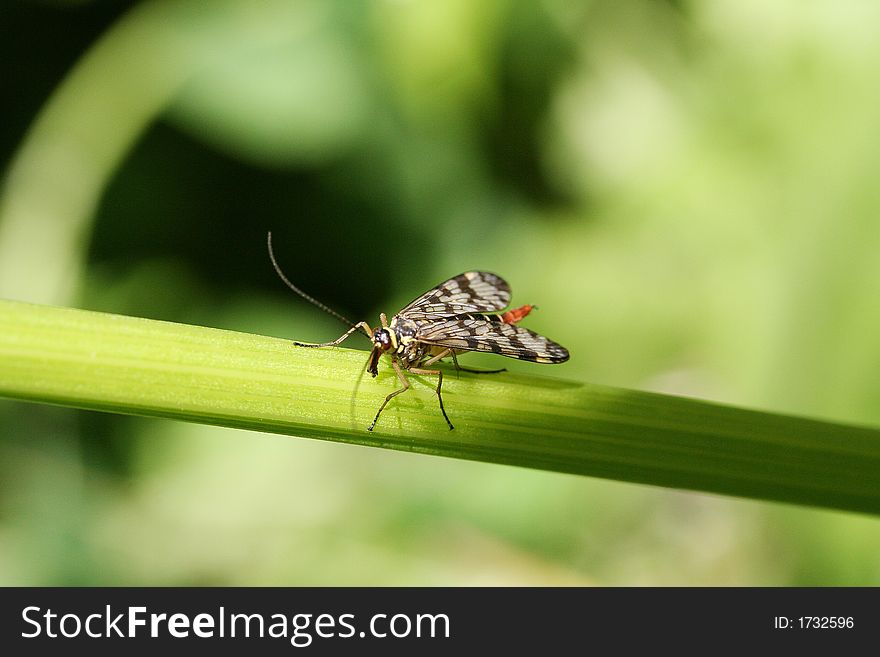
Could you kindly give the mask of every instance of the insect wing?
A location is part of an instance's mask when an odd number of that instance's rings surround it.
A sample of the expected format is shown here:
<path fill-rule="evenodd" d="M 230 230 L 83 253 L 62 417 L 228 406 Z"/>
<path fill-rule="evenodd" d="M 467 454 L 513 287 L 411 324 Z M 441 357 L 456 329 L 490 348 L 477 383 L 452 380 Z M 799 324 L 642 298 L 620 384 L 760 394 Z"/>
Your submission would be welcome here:
<path fill-rule="evenodd" d="M 499 317 L 475 314 L 448 318 L 428 323 L 422 326 L 416 336 L 416 340 L 432 345 L 452 348 L 458 350 L 489 352 L 523 360 L 541 363 L 560 363 L 569 359 L 569 352 L 565 348 L 549 339 L 521 326 L 503 323 Z"/>
<path fill-rule="evenodd" d="M 489 272 L 474 272 L 463 273 L 444 282 L 420 296 L 398 313 L 402 317 L 415 320 L 442 317 L 467 313 L 480 313 L 500 311 L 508 306 L 511 296 L 510 287 L 504 279 Z"/>

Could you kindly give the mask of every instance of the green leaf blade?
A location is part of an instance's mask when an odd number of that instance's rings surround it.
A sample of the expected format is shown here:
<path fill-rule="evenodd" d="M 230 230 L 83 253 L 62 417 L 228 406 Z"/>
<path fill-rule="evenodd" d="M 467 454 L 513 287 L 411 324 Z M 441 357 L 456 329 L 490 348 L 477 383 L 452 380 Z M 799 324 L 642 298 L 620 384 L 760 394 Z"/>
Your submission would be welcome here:
<path fill-rule="evenodd" d="M 536 376 L 456 374 L 450 369 L 444 379 L 443 398 L 455 430 L 449 431 L 439 411 L 432 377 L 412 377 L 413 389 L 391 401 L 373 433 L 365 430 L 386 394 L 400 386 L 394 373 L 386 366 L 374 380 L 365 375 L 353 399 L 356 381 L 363 369 L 367 353 L 345 349 L 305 349 L 278 338 L 85 311 L 0 301 L 0 396 L 98 410 L 175 419 L 641 483 L 880 514 L 880 431 L 719 405 L 703 401 Z"/>

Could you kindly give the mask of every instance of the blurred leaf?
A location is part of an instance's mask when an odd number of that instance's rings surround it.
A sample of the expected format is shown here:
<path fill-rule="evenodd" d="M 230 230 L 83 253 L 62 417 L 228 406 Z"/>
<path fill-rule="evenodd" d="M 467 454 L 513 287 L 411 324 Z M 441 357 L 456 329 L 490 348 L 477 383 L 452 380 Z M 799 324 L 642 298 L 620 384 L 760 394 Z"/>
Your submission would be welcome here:
<path fill-rule="evenodd" d="M 198 19 L 190 25 L 197 43 L 215 44 L 212 54 L 181 90 L 170 110 L 170 117 L 190 132 L 243 159 L 272 165 L 326 160 L 358 136 L 369 114 L 363 60 L 343 30 L 344 23 L 334 19 L 333 8 L 346 5 L 308 1 L 292 2 L 203 4 Z"/>

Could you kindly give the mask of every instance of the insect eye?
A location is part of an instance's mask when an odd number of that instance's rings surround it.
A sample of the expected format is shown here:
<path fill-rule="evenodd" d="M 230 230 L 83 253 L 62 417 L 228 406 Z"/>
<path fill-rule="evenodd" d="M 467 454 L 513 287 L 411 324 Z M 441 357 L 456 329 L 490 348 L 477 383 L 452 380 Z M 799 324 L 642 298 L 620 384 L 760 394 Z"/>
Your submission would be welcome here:
<path fill-rule="evenodd" d="M 390 337 L 387 331 L 383 329 L 376 329 L 373 335 L 373 339 L 374 343 L 384 349 L 387 349 L 390 344 Z"/>

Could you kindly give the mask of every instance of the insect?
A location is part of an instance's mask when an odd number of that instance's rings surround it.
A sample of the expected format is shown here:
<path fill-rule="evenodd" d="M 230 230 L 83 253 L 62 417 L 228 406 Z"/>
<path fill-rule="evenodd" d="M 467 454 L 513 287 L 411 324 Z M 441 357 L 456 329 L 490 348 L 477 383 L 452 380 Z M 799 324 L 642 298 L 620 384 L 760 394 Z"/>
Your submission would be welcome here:
<path fill-rule="evenodd" d="M 456 355 L 468 351 L 488 352 L 537 363 L 560 363 L 569 359 L 569 352 L 559 344 L 517 324 L 536 307 L 528 304 L 502 313 L 509 304 L 511 293 L 508 283 L 496 274 L 480 271 L 468 271 L 451 278 L 421 295 L 396 314 L 389 323 L 385 314 L 380 314 L 380 326 L 372 328 L 364 321 L 354 323 L 293 285 L 283 273 L 275 258 L 269 232 L 267 241 L 270 259 L 277 274 L 288 287 L 305 299 L 348 325 L 350 330 L 333 341 L 318 344 L 294 342 L 296 346 L 314 348 L 337 346 L 355 332 L 360 330 L 371 341 L 372 347 L 366 367 L 372 377 L 377 376 L 379 360 L 384 353 L 388 355 L 402 387 L 387 395 L 367 430 L 372 431 L 385 407 L 395 397 L 409 389 L 410 385 L 405 373 L 437 376 L 436 392 L 441 412 L 451 431 L 454 427 L 445 411 L 441 391 L 444 372 L 430 367 L 448 356 L 452 358 L 456 369 L 478 373 L 497 373 L 505 370 L 478 371 L 459 367 Z"/>

